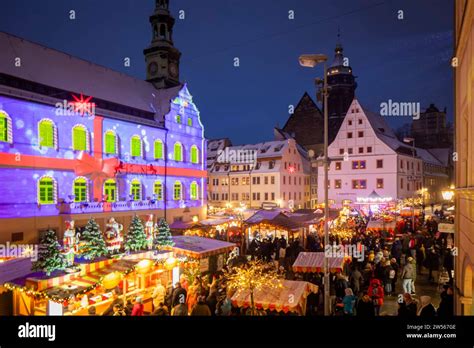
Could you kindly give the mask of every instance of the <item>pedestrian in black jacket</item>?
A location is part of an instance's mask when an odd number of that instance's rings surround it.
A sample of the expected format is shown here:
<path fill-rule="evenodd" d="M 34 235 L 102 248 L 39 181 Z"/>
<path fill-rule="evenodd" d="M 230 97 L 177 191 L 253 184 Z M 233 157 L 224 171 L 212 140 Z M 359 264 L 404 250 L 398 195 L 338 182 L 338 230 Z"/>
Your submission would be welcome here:
<path fill-rule="evenodd" d="M 404 295 L 403 293 L 403 301 L 399 302 L 398 315 L 398 316 L 403 317 L 416 317 L 417 313 L 417 304 L 409 293 L 405 293 Z"/>
<path fill-rule="evenodd" d="M 177 305 L 181 303 L 186 303 L 187 295 L 187 291 L 181 286 L 180 282 L 177 282 L 175 285 L 175 289 L 173 290 L 172 299 L 172 307 L 174 307 Z"/>
<path fill-rule="evenodd" d="M 359 300 L 357 304 L 356 311 L 356 316 L 361 317 L 369 318 L 370 317 L 375 317 L 375 311 L 372 299 L 368 296 L 367 292 L 364 292 L 364 295 Z"/>
<path fill-rule="evenodd" d="M 453 291 L 451 287 L 448 287 L 440 294 L 441 300 L 437 313 L 439 317 L 452 317 L 454 313 L 454 304 Z"/>

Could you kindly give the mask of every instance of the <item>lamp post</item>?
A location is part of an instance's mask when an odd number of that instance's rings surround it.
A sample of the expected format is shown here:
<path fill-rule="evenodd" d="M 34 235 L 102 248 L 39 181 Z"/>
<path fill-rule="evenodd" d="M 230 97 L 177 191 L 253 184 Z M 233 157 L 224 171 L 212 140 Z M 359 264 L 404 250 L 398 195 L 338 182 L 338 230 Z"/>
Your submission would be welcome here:
<path fill-rule="evenodd" d="M 412 176 L 413 185 L 416 181 L 415 176 L 415 167 L 414 163 L 415 159 L 415 138 L 406 137 L 402 140 L 406 143 L 411 143 L 412 145 L 412 154 L 413 160 L 412 165 L 413 171 L 413 178 Z M 413 233 L 415 233 L 415 198 L 413 194 L 412 203 L 412 225 Z M 415 189 L 414 192 L 416 192 Z"/>
<path fill-rule="evenodd" d="M 328 98 L 327 71 L 326 63 L 327 59 L 327 56 L 322 54 L 314 54 L 310 55 L 301 55 L 299 58 L 300 65 L 304 67 L 314 68 L 318 63 L 324 63 L 324 80 L 316 79 L 316 84 L 318 85 L 323 84 L 322 91 L 324 99 L 323 103 L 324 113 L 324 155 L 323 159 L 324 167 L 324 239 L 325 249 L 329 244 L 329 239 L 328 222 L 329 218 L 328 195 L 328 148 L 328 110 L 327 106 Z M 330 298 L 329 263 L 328 259 L 325 255 L 324 260 L 324 312 L 325 316 L 329 316 L 331 313 Z"/>

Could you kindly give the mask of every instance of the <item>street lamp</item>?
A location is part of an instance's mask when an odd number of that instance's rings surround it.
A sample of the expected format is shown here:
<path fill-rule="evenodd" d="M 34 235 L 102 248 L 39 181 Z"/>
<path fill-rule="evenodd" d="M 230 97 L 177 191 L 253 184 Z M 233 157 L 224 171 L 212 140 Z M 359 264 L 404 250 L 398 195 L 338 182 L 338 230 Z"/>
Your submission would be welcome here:
<path fill-rule="evenodd" d="M 317 85 L 323 83 L 322 91 L 324 99 L 323 103 L 324 113 L 324 155 L 323 159 L 324 167 L 324 239 L 325 249 L 329 244 L 329 239 L 328 222 L 329 218 L 328 189 L 328 142 L 328 110 L 327 106 L 328 100 L 327 69 L 327 56 L 322 54 L 312 54 L 308 55 L 301 55 L 299 58 L 300 65 L 304 67 L 314 68 L 317 64 L 324 63 L 324 80 L 318 79 L 316 81 Z M 329 316 L 331 313 L 330 298 L 329 264 L 328 257 L 324 257 L 324 310 L 325 316 Z"/>
<path fill-rule="evenodd" d="M 406 143 L 411 143 L 412 145 L 412 149 L 413 163 L 412 161 L 413 175 L 412 180 L 413 184 L 414 184 L 416 180 L 415 177 L 415 167 L 414 163 L 415 159 L 415 139 L 410 137 L 406 137 L 402 140 Z M 415 198 L 413 194 L 412 215 L 412 225 L 413 233 L 415 233 Z"/>

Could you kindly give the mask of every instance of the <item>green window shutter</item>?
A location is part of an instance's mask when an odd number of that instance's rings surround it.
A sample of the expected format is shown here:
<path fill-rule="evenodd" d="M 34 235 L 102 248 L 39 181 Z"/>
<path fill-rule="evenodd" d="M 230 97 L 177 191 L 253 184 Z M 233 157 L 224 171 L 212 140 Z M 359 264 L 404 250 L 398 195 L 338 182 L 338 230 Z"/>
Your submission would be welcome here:
<path fill-rule="evenodd" d="M 49 147 L 54 147 L 54 129 L 53 124 L 49 121 L 41 121 L 39 126 L 40 146 Z"/>
<path fill-rule="evenodd" d="M 190 189 L 191 193 L 191 200 L 197 200 L 198 198 L 198 188 L 196 183 L 194 181 L 191 185 Z"/>
<path fill-rule="evenodd" d="M 74 183 L 74 196 L 75 194 L 74 201 L 77 202 L 86 202 L 88 201 L 87 196 L 87 183 L 85 179 L 76 179 Z"/>
<path fill-rule="evenodd" d="M 176 121 L 179 125 L 180 123 L 181 125 L 182 121 L 181 115 L 176 115 Z"/>
<path fill-rule="evenodd" d="M 38 199 L 40 204 L 53 204 L 54 202 L 54 183 L 52 179 L 48 178 L 44 178 L 40 180 L 39 185 L 39 195 Z"/>
<path fill-rule="evenodd" d="M 154 189 L 154 194 L 156 195 L 156 199 L 158 200 L 162 200 L 163 198 L 163 194 L 162 183 L 160 182 L 155 182 Z"/>
<path fill-rule="evenodd" d="M 8 121 L 6 117 L 6 116 L 0 114 L 0 141 L 4 142 L 8 142 Z"/>
<path fill-rule="evenodd" d="M 177 143 L 174 146 L 174 160 L 177 161 L 182 161 L 182 148 L 181 144 Z"/>
<path fill-rule="evenodd" d="M 87 134 L 85 129 L 81 127 L 75 127 L 73 130 L 73 139 L 74 137 L 73 148 L 75 150 L 82 151 L 86 151 L 87 149 Z"/>
<path fill-rule="evenodd" d="M 188 124 L 188 126 L 192 126 L 193 124 L 192 118 L 188 118 L 187 120 Z"/>
<path fill-rule="evenodd" d="M 174 184 L 174 200 L 180 200 L 181 198 L 181 189 L 182 191 L 181 183 L 178 182 Z"/>
<path fill-rule="evenodd" d="M 107 181 L 105 184 L 104 189 L 104 193 L 107 197 L 106 198 L 107 202 L 115 202 L 116 200 L 116 185 L 115 181 L 111 180 L 113 181 Z"/>
<path fill-rule="evenodd" d="M 116 154 L 116 136 L 115 134 L 111 132 L 107 132 L 105 136 L 105 152 L 109 154 Z"/>
<path fill-rule="evenodd" d="M 131 142 L 131 155 L 134 157 L 141 157 L 141 140 L 139 137 L 133 136 Z"/>
<path fill-rule="evenodd" d="M 131 195 L 133 196 L 133 200 L 137 201 L 141 200 L 141 184 L 138 182 L 132 182 L 131 189 Z"/>
<path fill-rule="evenodd" d="M 162 159 L 163 157 L 163 143 L 160 141 L 155 141 L 154 154 L 155 159 Z"/>
<path fill-rule="evenodd" d="M 191 149 L 191 162 L 194 163 L 198 163 L 198 151 L 196 146 L 193 146 Z"/>

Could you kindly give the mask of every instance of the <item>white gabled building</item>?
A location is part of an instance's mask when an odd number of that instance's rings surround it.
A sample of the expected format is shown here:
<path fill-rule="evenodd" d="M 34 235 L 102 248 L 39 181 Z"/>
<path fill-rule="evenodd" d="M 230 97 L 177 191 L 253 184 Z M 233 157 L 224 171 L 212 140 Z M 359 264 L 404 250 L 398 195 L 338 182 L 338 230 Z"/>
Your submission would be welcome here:
<path fill-rule="evenodd" d="M 329 171 L 329 202 L 338 206 L 347 203 L 356 206 L 368 206 L 369 202 L 391 201 L 411 197 L 422 187 L 423 171 L 423 162 L 416 152 L 414 158 L 411 145 L 400 142 L 382 117 L 366 110 L 354 98 L 334 141 L 329 145 L 328 152 L 329 157 L 338 159 L 331 161 Z M 322 184 L 324 179 L 324 173 L 321 169 L 318 174 L 318 201 L 323 203 L 324 193 Z"/>
<path fill-rule="evenodd" d="M 235 207 L 244 204 L 250 208 L 259 208 L 265 203 L 272 203 L 283 208 L 293 207 L 296 209 L 309 207 L 310 198 L 309 193 L 310 184 L 309 163 L 304 150 L 292 139 L 227 147 L 216 153 L 216 158 L 208 172 L 208 205 L 218 207 L 230 204 Z"/>

